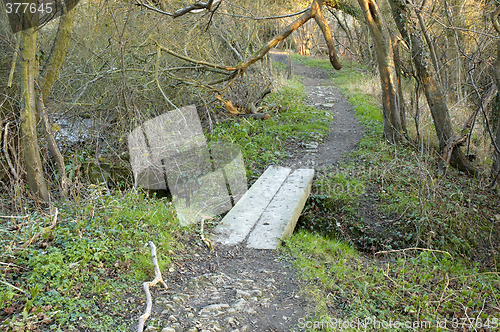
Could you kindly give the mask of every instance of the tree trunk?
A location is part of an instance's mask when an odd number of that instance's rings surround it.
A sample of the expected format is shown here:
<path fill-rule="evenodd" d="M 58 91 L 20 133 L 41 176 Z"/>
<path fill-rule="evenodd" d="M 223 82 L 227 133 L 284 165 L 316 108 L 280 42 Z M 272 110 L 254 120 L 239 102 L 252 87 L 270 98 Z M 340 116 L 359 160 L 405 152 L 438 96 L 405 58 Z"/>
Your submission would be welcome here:
<path fill-rule="evenodd" d="M 417 74 L 423 86 L 427 101 L 430 108 L 434 123 L 439 142 L 440 150 L 444 151 L 445 147 L 453 141 L 453 130 L 444 92 L 436 79 L 437 75 L 427 56 L 422 38 L 417 32 L 412 23 L 410 15 L 404 0 L 391 0 L 390 2 L 393 12 L 394 19 L 401 34 L 406 43 L 411 46 L 411 50 L 412 58 L 416 68 Z M 463 154 L 459 149 L 452 146 L 451 158 L 450 161 L 451 165 L 462 171 L 469 173 L 475 173 L 474 169 L 469 163 Z"/>
<path fill-rule="evenodd" d="M 21 113 L 21 145 L 28 182 L 31 191 L 37 194 L 39 198 L 45 201 L 49 200 L 49 193 L 44 176 L 43 168 L 39 149 L 37 131 L 36 107 L 35 84 L 35 79 L 37 71 L 36 48 L 36 41 L 37 33 L 33 27 L 22 32 L 22 54 L 23 58 L 22 71 L 22 93 L 23 99 Z"/>
<path fill-rule="evenodd" d="M 500 41 L 497 40 L 497 57 L 496 61 L 494 65 L 494 75 L 497 87 L 496 108 L 500 102 Z M 493 181 L 497 180 L 500 172 L 500 154 L 495 147 L 494 152 L 494 160 L 491 171 L 491 177 Z M 500 5 L 494 12 L 491 17 L 495 29 L 500 36 L 500 25 L 498 21 L 498 17 L 500 14 Z M 497 113 L 496 122 L 496 136 L 495 140 L 496 146 L 500 148 L 500 114 Z"/>
<path fill-rule="evenodd" d="M 63 15 L 61 17 L 56 37 L 47 61 L 41 74 L 41 94 L 43 103 L 46 102 L 49 94 L 52 89 L 53 85 L 58 77 L 63 64 L 68 46 L 71 39 L 75 12 L 75 8 L 73 8 Z"/>
<path fill-rule="evenodd" d="M 393 37 L 391 32 L 392 45 L 393 47 L 393 55 L 396 75 L 398 95 L 399 101 L 398 105 L 399 109 L 402 131 L 405 137 L 408 137 L 407 129 L 406 114 L 405 107 L 401 77 L 401 71 L 400 48 L 400 39 L 396 37 Z"/>
<path fill-rule="evenodd" d="M 381 14 L 375 0 L 359 0 L 359 3 L 364 13 L 364 16 L 373 38 L 380 75 L 382 91 L 383 117 L 384 119 L 384 135 L 386 140 L 392 143 L 400 142 L 406 129 L 403 126 L 400 108 L 405 104 L 399 99 L 398 86 L 391 39 L 387 32 L 384 32 Z"/>

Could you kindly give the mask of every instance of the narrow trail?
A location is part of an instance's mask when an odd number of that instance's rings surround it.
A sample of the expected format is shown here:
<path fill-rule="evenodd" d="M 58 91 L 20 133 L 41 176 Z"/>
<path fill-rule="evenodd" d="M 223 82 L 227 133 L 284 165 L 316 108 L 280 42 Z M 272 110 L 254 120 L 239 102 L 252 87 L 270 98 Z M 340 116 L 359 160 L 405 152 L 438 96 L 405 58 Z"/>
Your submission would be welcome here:
<path fill-rule="evenodd" d="M 305 167 L 314 168 L 320 170 L 325 167 L 333 165 L 339 161 L 344 154 L 353 150 L 361 139 L 363 134 L 363 129 L 360 123 L 354 115 L 354 111 L 352 107 L 338 88 L 334 86 L 330 74 L 319 68 L 306 66 L 296 62 L 292 63 L 292 74 L 302 77 L 301 82 L 304 86 L 309 97 L 309 105 L 321 110 L 325 110 L 332 113 L 334 117 L 334 121 L 329 134 L 321 144 L 315 143 L 310 143 L 303 149 L 296 151 L 293 157 L 285 161 L 283 165 L 295 168 Z M 272 56 L 275 61 L 287 63 L 287 54 L 274 52 Z"/>
<path fill-rule="evenodd" d="M 163 329 L 147 328 L 146 331 L 176 332 L 181 331 L 293 331 L 300 319 L 306 316 L 310 302 L 300 294 L 301 285 L 296 272 L 290 263 L 283 259 L 273 251 L 248 249 L 239 246 L 227 247 L 216 247 L 214 251 L 208 252 L 195 235 L 187 241 L 194 253 L 186 252 L 183 259 L 176 261 L 174 270 L 164 272 L 164 278 L 169 287 L 168 291 L 156 289 L 152 290 L 154 302 L 150 323 L 155 319 Z M 283 165 L 295 168 L 312 167 L 318 170 L 338 162 L 343 154 L 352 150 L 361 138 L 363 131 L 353 112 L 352 108 L 337 88 L 333 86 L 329 75 L 321 69 L 304 66 L 298 63 L 293 63 L 293 74 L 304 77 L 302 82 L 306 87 L 310 105 L 332 112 L 335 117 L 331 132 L 321 144 L 313 143 L 298 149 Z M 274 54 L 275 61 L 286 61 L 286 55 Z M 135 316 L 142 314 L 142 306 L 138 306 Z"/>

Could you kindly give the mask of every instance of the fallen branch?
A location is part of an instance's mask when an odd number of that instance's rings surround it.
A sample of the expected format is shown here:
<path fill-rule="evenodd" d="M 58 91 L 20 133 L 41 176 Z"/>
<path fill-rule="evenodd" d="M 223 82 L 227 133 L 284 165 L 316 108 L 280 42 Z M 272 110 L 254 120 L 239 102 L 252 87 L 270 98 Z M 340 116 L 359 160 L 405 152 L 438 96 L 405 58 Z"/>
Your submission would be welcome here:
<path fill-rule="evenodd" d="M 33 243 L 41 236 L 46 233 L 53 230 L 56 227 L 58 219 L 57 220 L 58 214 L 58 210 L 56 207 L 55 212 L 52 224 L 48 227 L 43 228 L 40 232 L 35 235 L 27 242 L 23 244 L 20 248 L 20 249 L 24 249 L 29 246 Z"/>
<path fill-rule="evenodd" d="M 321 30 L 328 46 L 330 62 L 335 69 L 339 70 L 342 66 L 336 54 L 335 47 L 330 29 L 322 12 L 323 0 L 313 0 L 310 7 L 303 11 L 303 14 L 277 35 L 273 37 L 257 51 L 244 61 L 237 65 L 233 66 L 227 66 L 194 59 L 176 52 L 158 44 L 160 48 L 169 54 L 180 59 L 197 65 L 214 68 L 228 72 L 228 75 L 242 76 L 248 67 L 260 60 L 274 47 L 280 42 L 284 40 L 311 19 L 314 18 Z M 197 9 L 206 7 L 208 3 L 197 3 Z M 229 80 L 229 76 L 223 79 L 212 83 L 210 85 Z M 161 12 L 160 10 L 151 8 L 139 1 L 140 5 L 156 11 Z M 163 12 L 165 14 L 175 17 L 175 15 Z M 190 10 L 196 9 L 193 6 Z M 231 81 L 228 85 L 231 85 Z"/>
<path fill-rule="evenodd" d="M 167 290 L 168 288 L 162 277 L 159 267 L 157 259 L 156 248 L 155 244 L 151 241 L 146 244 L 150 247 L 152 262 L 154 267 L 155 277 L 151 282 L 143 282 L 143 288 L 145 292 L 146 296 L 146 300 L 147 304 L 145 313 L 139 317 L 138 332 L 143 332 L 144 326 L 146 321 L 151 314 L 152 306 L 152 300 L 150 292 L 150 287 L 154 287 L 157 283 L 161 283 Z"/>
<path fill-rule="evenodd" d="M 28 215 L 22 216 L 18 216 L 8 215 L 10 216 L 4 215 L 0 215 L 0 218 L 8 218 L 6 219 L 17 218 L 22 219 L 27 218 L 30 216 Z"/>
<path fill-rule="evenodd" d="M 317 7 L 315 8 L 313 7 L 314 18 L 317 24 L 322 32 L 328 47 L 329 54 L 329 58 L 331 65 L 337 70 L 341 70 L 342 66 L 340 62 L 336 53 L 335 46 L 333 39 L 332 34 L 327 21 L 322 12 L 321 8 L 321 4 L 316 1 L 311 5 Z"/>

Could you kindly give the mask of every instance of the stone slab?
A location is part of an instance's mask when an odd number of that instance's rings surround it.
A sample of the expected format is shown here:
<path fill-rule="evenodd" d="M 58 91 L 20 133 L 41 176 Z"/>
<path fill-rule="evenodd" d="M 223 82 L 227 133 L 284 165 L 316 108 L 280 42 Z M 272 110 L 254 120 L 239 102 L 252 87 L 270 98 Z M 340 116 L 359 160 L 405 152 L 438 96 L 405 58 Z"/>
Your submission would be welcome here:
<path fill-rule="evenodd" d="M 216 236 L 214 241 L 226 245 L 235 245 L 244 241 L 259 219 L 273 198 L 287 178 L 291 171 L 291 168 L 272 166 L 267 169 L 227 214 L 215 229 Z"/>
<path fill-rule="evenodd" d="M 314 175 L 314 169 L 298 169 L 289 175 L 260 217 L 255 227 L 251 232 L 247 241 L 247 247 L 257 249 L 275 249 L 280 245 L 281 240 L 291 236 L 311 190 L 312 182 Z"/>

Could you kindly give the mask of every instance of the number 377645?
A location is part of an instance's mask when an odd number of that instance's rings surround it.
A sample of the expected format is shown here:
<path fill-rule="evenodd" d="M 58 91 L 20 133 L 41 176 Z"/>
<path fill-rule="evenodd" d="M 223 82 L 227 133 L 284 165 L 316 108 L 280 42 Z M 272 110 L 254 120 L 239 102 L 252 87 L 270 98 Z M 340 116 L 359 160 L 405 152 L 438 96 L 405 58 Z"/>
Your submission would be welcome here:
<path fill-rule="evenodd" d="M 44 14 L 48 14 L 52 13 L 53 9 L 53 2 L 41 3 L 40 4 L 32 2 L 5 2 L 6 10 L 6 14 L 34 14 L 39 13 Z"/>

